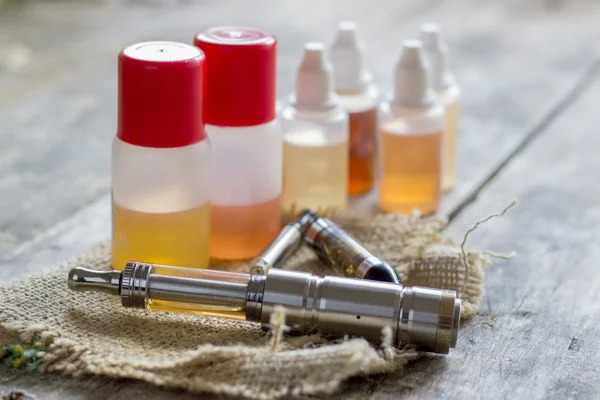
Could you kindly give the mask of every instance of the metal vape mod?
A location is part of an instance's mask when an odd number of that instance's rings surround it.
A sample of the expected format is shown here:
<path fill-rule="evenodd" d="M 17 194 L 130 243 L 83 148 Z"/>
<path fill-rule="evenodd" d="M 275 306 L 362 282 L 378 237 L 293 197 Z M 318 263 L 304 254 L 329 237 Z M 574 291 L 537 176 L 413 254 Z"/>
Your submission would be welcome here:
<path fill-rule="evenodd" d="M 396 284 L 332 276 L 320 277 L 307 273 L 271 268 L 266 275 L 254 275 L 129 262 L 123 271 L 96 271 L 76 267 L 69 272 L 68 285 L 74 291 L 99 291 L 121 296 L 122 306 L 182 312 L 260 322 L 266 326 L 275 306 L 280 305 L 286 308 L 286 322 L 292 333 L 305 334 L 318 332 L 332 337 L 361 336 L 374 343 L 381 343 L 382 328 L 391 327 L 395 346 L 415 345 L 419 350 L 445 354 L 456 345 L 460 316 L 461 304 L 454 291 L 414 287 L 406 287 Z"/>
<path fill-rule="evenodd" d="M 395 283 L 399 285 L 400 281 L 393 267 L 383 260 L 376 257 L 368 251 L 353 238 L 337 225 L 327 218 L 318 218 L 311 223 L 304 238 L 305 240 L 322 260 L 333 267 L 340 275 L 348 277 L 355 277 L 363 279 Z"/>
<path fill-rule="evenodd" d="M 250 273 L 259 275 L 266 274 L 270 268 L 278 267 L 302 245 L 303 239 L 310 224 L 319 218 L 313 210 L 304 210 L 299 215 L 297 219 L 284 227 L 280 233 L 276 238 L 251 264 Z"/>

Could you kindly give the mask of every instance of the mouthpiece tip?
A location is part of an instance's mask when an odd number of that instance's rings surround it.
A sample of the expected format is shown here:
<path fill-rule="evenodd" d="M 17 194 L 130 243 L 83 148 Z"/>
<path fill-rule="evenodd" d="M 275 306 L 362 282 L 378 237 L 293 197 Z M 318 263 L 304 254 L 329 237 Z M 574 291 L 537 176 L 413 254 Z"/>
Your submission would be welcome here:
<path fill-rule="evenodd" d="M 119 295 L 119 292 L 121 273 L 120 271 L 100 271 L 88 269 L 80 267 L 74 267 L 69 272 L 67 281 L 69 289 L 76 291 L 96 291 Z"/>
<path fill-rule="evenodd" d="M 386 263 L 382 263 L 374 266 L 367 270 L 363 278 L 363 279 L 400 284 L 400 281 L 396 272 L 394 268 L 390 264 Z"/>

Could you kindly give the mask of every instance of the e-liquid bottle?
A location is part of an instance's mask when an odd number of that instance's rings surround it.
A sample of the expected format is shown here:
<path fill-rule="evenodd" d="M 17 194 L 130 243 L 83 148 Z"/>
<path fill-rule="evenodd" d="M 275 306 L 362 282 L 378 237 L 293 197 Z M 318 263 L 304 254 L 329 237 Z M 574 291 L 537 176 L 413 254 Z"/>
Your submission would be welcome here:
<path fill-rule="evenodd" d="M 350 136 L 349 141 L 349 170 L 348 191 L 349 195 L 358 195 L 368 192 L 373 188 L 376 176 L 377 138 L 377 118 L 379 102 L 379 92 L 373 81 L 372 74 L 365 68 L 364 55 L 364 45 L 357 35 L 355 22 L 343 22 L 338 25 L 337 33 L 331 49 L 330 57 L 334 68 L 335 88 L 342 106 L 349 115 Z"/>
<path fill-rule="evenodd" d="M 275 112 L 276 96 L 276 37 L 259 29 L 244 27 L 215 27 L 198 34 L 194 42 L 206 55 L 203 111 L 207 134 L 212 145 L 211 228 L 210 257 L 221 259 L 245 259 L 254 257 L 276 237 L 280 229 L 281 218 L 280 201 L 282 181 L 282 139 Z"/>
<path fill-rule="evenodd" d="M 334 212 L 344 212 L 347 207 L 348 155 L 348 116 L 340 106 L 338 98 L 333 91 L 332 72 L 331 64 L 325 59 L 323 43 L 309 42 L 304 47 L 304 54 L 297 73 L 296 90 L 292 96 L 289 106 L 283 110 L 281 116 L 284 146 L 283 186 L 282 209 L 286 215 L 295 214 L 300 210 L 308 208 L 319 211 L 326 210 Z"/>
<path fill-rule="evenodd" d="M 424 24 L 421 28 L 421 38 L 423 46 L 423 53 L 429 65 L 432 87 L 437 93 L 438 98 L 445 109 L 445 116 L 442 145 L 442 190 L 447 191 L 454 187 L 456 178 L 456 143 L 459 126 L 460 102 L 460 89 L 456 83 L 452 75 L 447 68 L 447 47 L 440 39 L 439 27 L 435 24 Z"/>
<path fill-rule="evenodd" d="M 204 54 L 197 47 L 173 42 L 146 42 L 128 46 L 119 55 L 118 131 L 112 145 L 112 266 L 121 271 L 129 260 L 144 260 L 157 263 L 169 263 L 187 267 L 207 268 L 209 260 L 210 145 L 206 137 L 201 113 Z"/>
<path fill-rule="evenodd" d="M 416 40 L 405 40 L 403 50 L 396 66 L 394 87 L 390 102 L 383 105 L 381 130 L 383 171 L 382 180 L 380 184 L 380 209 L 389 212 L 411 213 L 415 209 L 419 209 L 422 214 L 430 214 L 437 209 L 440 198 L 441 164 L 441 145 L 444 115 L 443 108 L 437 101 L 435 94 L 430 86 L 427 68 L 421 53 L 421 43 Z"/>

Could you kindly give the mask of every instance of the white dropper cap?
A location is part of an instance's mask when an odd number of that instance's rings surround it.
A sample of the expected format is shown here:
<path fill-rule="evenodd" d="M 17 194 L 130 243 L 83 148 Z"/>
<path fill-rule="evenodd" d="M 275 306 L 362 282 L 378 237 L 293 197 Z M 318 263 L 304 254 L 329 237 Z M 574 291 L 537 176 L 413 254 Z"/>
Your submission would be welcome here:
<path fill-rule="evenodd" d="M 332 108 L 338 105 L 338 99 L 333 90 L 333 72 L 331 63 L 326 60 L 324 53 L 324 45 L 319 42 L 307 42 L 304 47 L 304 54 L 297 73 L 296 86 L 296 91 L 291 100 L 292 105 L 298 109 L 308 111 L 320 111 Z"/>
<path fill-rule="evenodd" d="M 435 95 L 430 85 L 429 79 L 428 68 L 421 53 L 421 43 L 417 40 L 405 40 L 403 43 L 403 49 L 396 67 L 393 96 L 392 101 L 393 105 L 404 108 L 421 108 L 430 106 L 434 103 Z"/>
<path fill-rule="evenodd" d="M 447 69 L 447 46 L 440 40 L 440 29 L 438 25 L 433 23 L 428 23 L 421 26 L 421 37 L 424 55 L 429 65 L 432 83 L 432 87 L 436 90 L 441 90 L 450 87 L 453 83 L 453 78 Z"/>
<path fill-rule="evenodd" d="M 372 82 L 372 74 L 365 68 L 364 57 L 364 43 L 358 37 L 356 23 L 349 21 L 338 23 L 337 32 L 331 50 L 331 59 L 336 77 L 335 84 L 336 90 L 343 90 L 354 91 L 363 89 Z"/>

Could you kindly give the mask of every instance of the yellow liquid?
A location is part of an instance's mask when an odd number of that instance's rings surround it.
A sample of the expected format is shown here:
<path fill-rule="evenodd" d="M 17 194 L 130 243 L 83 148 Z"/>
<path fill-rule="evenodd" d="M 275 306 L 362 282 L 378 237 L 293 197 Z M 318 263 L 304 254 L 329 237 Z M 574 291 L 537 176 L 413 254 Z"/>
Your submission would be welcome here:
<path fill-rule="evenodd" d="M 281 221 L 280 198 L 278 197 L 262 203 L 245 206 L 223 206 L 213 205 L 211 209 L 211 238 L 210 255 L 215 258 L 226 260 L 241 260 L 256 257 L 277 235 L 281 228 Z"/>
<path fill-rule="evenodd" d="M 209 243 L 210 209 L 209 202 L 196 208 L 180 212 L 166 213 L 146 213 L 129 210 L 118 205 L 113 202 L 112 215 L 113 220 L 112 265 L 114 269 L 123 270 L 127 261 L 134 261 L 199 268 L 207 268 L 209 264 Z"/>
<path fill-rule="evenodd" d="M 151 298 L 146 299 L 145 306 L 149 309 L 173 312 L 180 312 L 207 316 L 246 320 L 246 308 L 247 286 L 251 275 L 240 273 L 230 273 L 222 271 L 202 269 L 194 269 L 155 264 L 152 268 L 152 275 L 156 278 L 161 275 L 164 283 L 164 276 L 175 277 L 170 282 L 172 288 L 182 284 L 187 287 L 194 285 L 191 280 L 197 280 L 196 295 L 181 296 L 178 300 L 167 300 L 159 298 L 164 292 L 165 285 L 157 291 L 150 290 L 148 294 Z M 211 290 L 216 282 L 224 290 L 219 294 Z M 179 286 L 179 291 L 186 290 Z M 159 296 L 158 300 L 152 296 Z M 176 290 L 175 293 L 181 293 Z"/>
<path fill-rule="evenodd" d="M 382 133 L 383 165 L 383 179 L 380 186 L 380 208 L 385 211 L 390 212 L 410 213 L 415 209 L 419 209 L 423 215 L 432 213 L 437 209 L 440 200 L 441 166 L 441 132 L 435 132 L 416 135 L 396 134 L 384 131 Z"/>
<path fill-rule="evenodd" d="M 205 316 L 234 319 L 239 320 L 246 320 L 246 308 L 239 306 L 228 306 L 208 305 L 188 303 L 148 299 L 146 302 L 146 308 L 154 310 L 173 312 L 179 312 Z"/>
<path fill-rule="evenodd" d="M 442 190 L 447 191 L 451 189 L 455 186 L 456 178 L 456 143 L 458 128 L 460 109 L 460 105 L 456 98 L 454 100 L 446 104 L 445 105 L 445 116 L 443 137 L 442 144 Z"/>
<path fill-rule="evenodd" d="M 283 155 L 283 184 L 282 207 L 285 214 L 293 213 L 306 208 L 310 208 L 319 211 L 344 212 L 347 206 L 348 155 L 349 151 L 347 142 L 330 145 L 319 146 L 299 145 L 284 140 Z"/>

